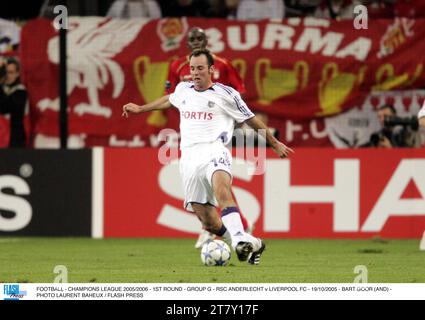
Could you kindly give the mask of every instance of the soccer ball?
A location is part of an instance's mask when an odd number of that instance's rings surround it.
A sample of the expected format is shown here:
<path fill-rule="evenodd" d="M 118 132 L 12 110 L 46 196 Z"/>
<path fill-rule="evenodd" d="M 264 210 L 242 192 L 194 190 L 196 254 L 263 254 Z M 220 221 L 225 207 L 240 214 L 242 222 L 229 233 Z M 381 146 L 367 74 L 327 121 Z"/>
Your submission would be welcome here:
<path fill-rule="evenodd" d="M 207 266 L 225 266 L 229 263 L 231 256 L 231 251 L 229 247 L 226 243 L 221 240 L 212 240 L 204 244 L 201 251 L 201 259 L 203 264 Z"/>

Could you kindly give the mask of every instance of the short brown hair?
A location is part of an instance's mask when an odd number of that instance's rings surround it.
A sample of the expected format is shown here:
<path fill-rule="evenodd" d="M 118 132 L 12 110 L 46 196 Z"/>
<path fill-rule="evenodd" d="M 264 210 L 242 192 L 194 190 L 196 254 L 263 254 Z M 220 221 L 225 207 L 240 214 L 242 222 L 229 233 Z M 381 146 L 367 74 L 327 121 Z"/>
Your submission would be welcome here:
<path fill-rule="evenodd" d="M 208 67 L 212 67 L 210 66 L 214 65 L 214 59 L 210 51 L 206 49 L 197 49 L 192 52 L 189 57 L 189 61 L 192 57 L 197 57 L 203 55 L 205 55 L 207 58 L 208 63 Z"/>

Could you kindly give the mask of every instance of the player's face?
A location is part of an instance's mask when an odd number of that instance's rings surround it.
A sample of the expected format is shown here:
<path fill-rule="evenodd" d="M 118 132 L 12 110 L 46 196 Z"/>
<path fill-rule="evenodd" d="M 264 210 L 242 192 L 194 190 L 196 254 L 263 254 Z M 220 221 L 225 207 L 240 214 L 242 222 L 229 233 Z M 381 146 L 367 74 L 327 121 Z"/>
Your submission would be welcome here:
<path fill-rule="evenodd" d="M 190 32 L 188 36 L 188 42 L 187 44 L 190 50 L 193 51 L 197 49 L 202 49 L 206 47 L 207 43 L 206 35 L 202 32 L 196 31 L 197 30 Z"/>
<path fill-rule="evenodd" d="M 190 71 L 192 79 L 197 90 L 203 90 L 208 88 L 211 84 L 211 77 L 212 67 L 208 68 L 208 61 L 206 55 L 201 55 L 197 57 L 193 56 L 190 60 Z"/>

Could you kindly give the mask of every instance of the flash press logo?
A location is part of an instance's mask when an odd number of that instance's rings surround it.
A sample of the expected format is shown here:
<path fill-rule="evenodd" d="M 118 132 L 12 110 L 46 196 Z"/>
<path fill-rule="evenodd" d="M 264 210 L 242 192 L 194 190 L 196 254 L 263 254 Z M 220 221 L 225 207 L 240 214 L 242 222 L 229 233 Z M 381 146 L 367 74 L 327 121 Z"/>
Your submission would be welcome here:
<path fill-rule="evenodd" d="M 4 285 L 4 300 L 17 300 L 21 299 L 28 294 L 27 293 L 26 291 L 20 291 L 20 287 L 19 284 L 14 284 L 10 285 Z"/>

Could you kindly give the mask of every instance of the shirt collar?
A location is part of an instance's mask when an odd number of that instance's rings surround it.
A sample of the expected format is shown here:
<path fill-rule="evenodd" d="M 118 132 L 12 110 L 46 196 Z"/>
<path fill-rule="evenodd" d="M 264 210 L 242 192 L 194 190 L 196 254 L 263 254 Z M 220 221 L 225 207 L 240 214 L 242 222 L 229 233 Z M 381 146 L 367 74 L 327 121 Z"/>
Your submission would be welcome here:
<path fill-rule="evenodd" d="M 215 89 L 213 88 L 215 85 L 215 83 L 212 83 L 214 84 L 205 90 L 199 91 L 201 90 L 196 90 L 193 83 L 190 87 L 191 89 L 192 87 L 195 91 L 200 92 L 204 92 L 210 90 L 215 91 Z"/>

